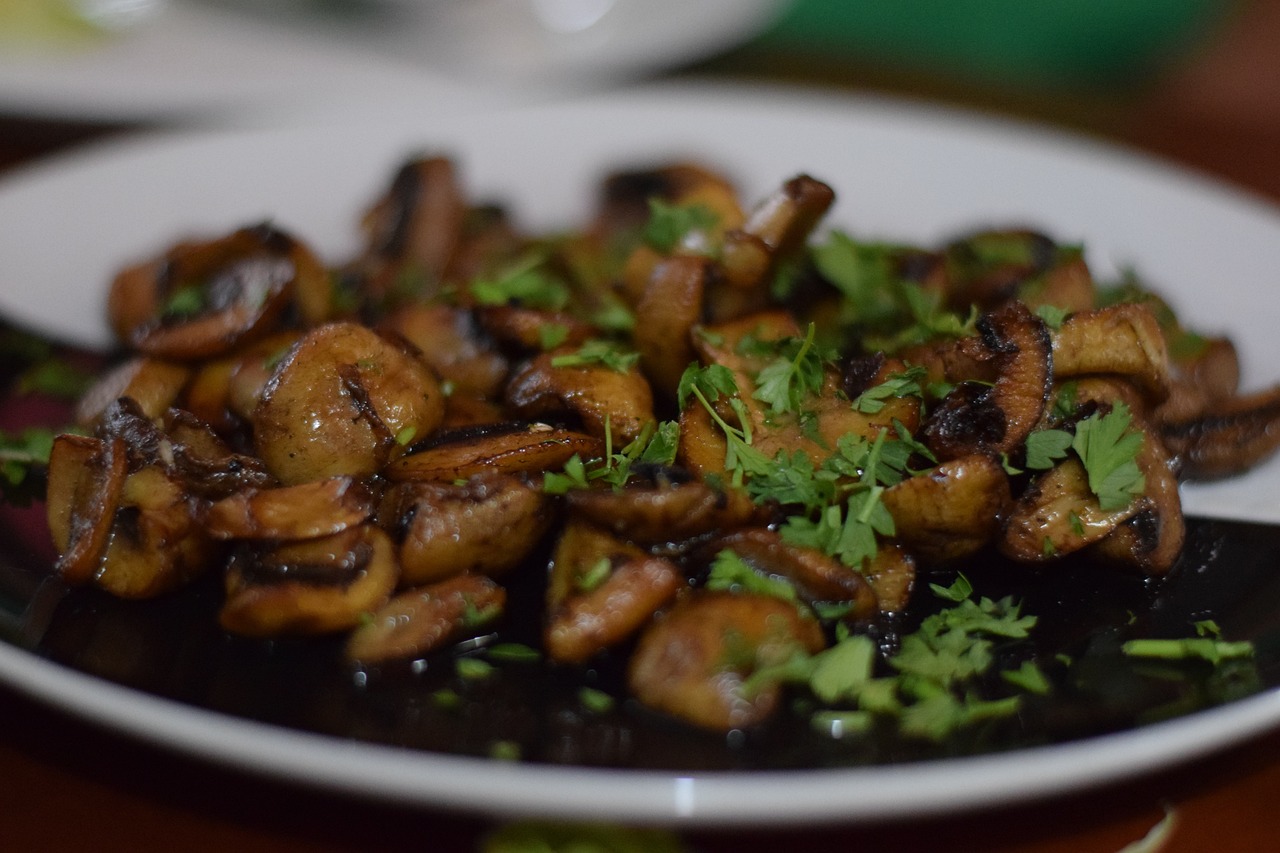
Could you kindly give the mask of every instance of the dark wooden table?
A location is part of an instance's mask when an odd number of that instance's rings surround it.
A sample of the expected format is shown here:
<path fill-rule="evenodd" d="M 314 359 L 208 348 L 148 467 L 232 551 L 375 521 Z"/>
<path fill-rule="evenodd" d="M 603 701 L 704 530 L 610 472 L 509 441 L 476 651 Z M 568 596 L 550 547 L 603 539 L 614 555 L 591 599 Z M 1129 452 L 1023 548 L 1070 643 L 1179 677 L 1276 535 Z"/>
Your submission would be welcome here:
<path fill-rule="evenodd" d="M 0 847 L 6 850 L 182 850 L 187 851 L 472 850 L 493 824 L 482 819 L 390 807 L 230 772 L 122 738 L 0 689 Z M 845 63 L 741 50 L 679 72 L 682 77 L 757 77 L 855 91 L 876 91 L 960 103 L 981 110 L 1047 122 L 1166 157 L 1280 203 L 1280 3 L 1252 0 L 1203 52 L 1159 79 L 1124 91 L 1048 96 L 985 89 Z M 1080 795 L 957 817 L 799 830 L 729 832 L 690 830 L 681 834 L 692 849 L 705 851 L 832 850 L 938 851 L 943 850 L 1109 853 L 1139 840 L 1172 809 L 1176 822 L 1164 850 L 1173 853 L 1280 850 L 1280 736 L 1277 732 L 1200 761 Z M 0 170 L 125 128 L 0 114 Z"/>

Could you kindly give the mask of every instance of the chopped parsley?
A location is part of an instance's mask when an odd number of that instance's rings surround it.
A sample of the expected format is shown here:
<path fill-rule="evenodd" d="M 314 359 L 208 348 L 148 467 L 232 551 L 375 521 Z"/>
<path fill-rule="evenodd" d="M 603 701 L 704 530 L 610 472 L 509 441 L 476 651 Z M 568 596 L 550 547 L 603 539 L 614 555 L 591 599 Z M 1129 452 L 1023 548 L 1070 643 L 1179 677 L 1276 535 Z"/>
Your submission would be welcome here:
<path fill-rule="evenodd" d="M 564 308 L 570 302 L 570 290 L 564 282 L 544 269 L 545 259 L 540 253 L 531 253 L 511 266 L 501 271 L 494 278 L 478 278 L 470 284 L 470 292 L 479 304 L 489 306 L 515 304 L 530 308 L 556 311 Z"/>
<path fill-rule="evenodd" d="M 1105 511 L 1122 509 L 1145 491 L 1145 478 L 1136 462 L 1144 441 L 1141 432 L 1131 430 L 1132 417 L 1128 407 L 1118 400 L 1109 412 L 1093 414 L 1077 423 L 1074 433 L 1057 429 L 1038 430 L 1029 435 L 1026 442 L 1026 466 L 1032 469 L 1045 470 L 1074 452 L 1085 468 L 1090 491 L 1097 497 L 1100 507 Z"/>
<path fill-rule="evenodd" d="M 618 372 L 626 372 L 633 368 L 639 360 L 639 353 L 624 351 L 616 342 L 600 339 L 585 341 L 576 351 L 554 355 L 551 360 L 552 367 L 582 367 L 599 365 Z"/>
<path fill-rule="evenodd" d="M 804 338 L 787 338 L 777 344 L 779 356 L 761 370 L 756 377 L 757 387 L 752 396 L 770 407 L 773 413 L 799 413 L 803 399 L 820 391 L 823 383 L 825 359 L 814 343 L 815 325 L 811 322 Z"/>
<path fill-rule="evenodd" d="M 672 204 L 654 196 L 649 201 L 650 217 L 642 233 L 642 240 L 653 249 L 663 254 L 669 254 L 679 246 L 691 232 L 708 232 L 718 225 L 718 216 L 709 207 L 698 203 L 684 205 Z"/>

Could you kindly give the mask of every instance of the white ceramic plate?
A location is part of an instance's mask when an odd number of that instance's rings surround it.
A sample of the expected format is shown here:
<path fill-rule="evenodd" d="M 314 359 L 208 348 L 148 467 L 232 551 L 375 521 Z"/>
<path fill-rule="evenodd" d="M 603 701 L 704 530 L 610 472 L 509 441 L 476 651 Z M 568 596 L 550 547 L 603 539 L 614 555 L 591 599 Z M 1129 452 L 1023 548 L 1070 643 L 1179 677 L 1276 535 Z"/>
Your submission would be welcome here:
<path fill-rule="evenodd" d="M 187 235 L 219 232 L 268 217 L 337 259 L 353 250 L 358 212 L 403 156 L 426 148 L 454 153 L 475 196 L 507 199 L 519 220 L 533 228 L 573 225 L 590 209 L 596 181 L 608 168 L 694 156 L 729 171 L 752 198 L 802 170 L 832 183 L 840 197 L 826 224 L 864 236 L 930 243 L 982 224 L 1028 224 L 1085 244 L 1097 271 L 1133 264 L 1202 329 L 1229 331 L 1241 344 L 1250 385 L 1260 385 L 1280 361 L 1280 341 L 1264 303 L 1280 260 L 1280 215 L 1270 207 L 1217 185 L 1119 151 L 1033 129 L 885 102 L 724 89 L 667 89 L 435 122 L 425 118 L 389 125 L 141 139 L 92 149 L 31 168 L 0 183 L 0 310 L 52 334 L 96 345 L 107 340 L 101 316 L 105 281 L 119 265 Z M 842 820 L 950 811 L 1066 791 L 1183 761 L 1280 723 L 1280 695 L 1274 692 L 1131 732 L 1011 754 L 867 769 L 754 773 L 684 774 L 523 766 L 413 752 L 288 731 L 167 702 L 108 684 L 0 644 L 0 676 L 19 688 L 112 727 L 219 761 L 316 784 L 405 802 L 514 814 L 731 824 Z M 1280 521 L 1280 468 L 1273 463 L 1240 482 L 1187 492 L 1192 513 Z"/>

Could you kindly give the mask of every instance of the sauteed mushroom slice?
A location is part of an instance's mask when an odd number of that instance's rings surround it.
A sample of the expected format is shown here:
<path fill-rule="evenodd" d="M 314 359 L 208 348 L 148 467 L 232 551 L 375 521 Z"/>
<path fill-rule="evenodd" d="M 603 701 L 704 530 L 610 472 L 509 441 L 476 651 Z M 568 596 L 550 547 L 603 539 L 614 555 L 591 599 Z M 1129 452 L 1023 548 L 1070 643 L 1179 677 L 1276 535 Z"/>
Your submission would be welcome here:
<path fill-rule="evenodd" d="M 894 519 L 897 540 L 926 563 L 935 564 L 953 561 L 975 553 L 995 539 L 1012 501 L 1008 477 L 999 461 L 989 454 L 977 453 L 941 463 L 922 475 L 908 478 L 886 489 L 880 499 Z"/>
<path fill-rule="evenodd" d="M 1171 570 L 1182 552 L 1186 536 L 1185 518 L 1182 512 L 1177 479 L 1163 448 L 1148 435 L 1138 462 L 1145 476 L 1146 492 L 1137 513 L 1123 522 L 1091 549 L 1112 563 L 1139 570 L 1151 576 L 1163 576 Z"/>
<path fill-rule="evenodd" d="M 910 601 L 917 577 L 916 561 L 913 555 L 896 542 L 884 542 L 879 545 L 876 554 L 863 566 L 862 573 L 875 593 L 880 613 L 899 613 L 905 610 Z"/>
<path fill-rule="evenodd" d="M 73 585 L 88 582 L 97 571 L 108 542 L 127 473 L 127 456 L 123 441 L 117 438 L 108 440 L 70 434 L 55 437 L 47 471 L 46 513 L 53 541 L 60 555 L 55 565 L 56 571 L 65 582 Z"/>
<path fill-rule="evenodd" d="M 1010 302 L 978 320 L 978 337 L 964 339 L 955 345 L 977 365 L 989 368 L 995 375 L 993 384 L 976 384 L 965 380 L 986 377 L 950 376 L 945 378 L 961 382 L 931 413 L 921 432 L 922 438 L 939 459 L 952 459 L 978 452 L 1005 453 L 1019 446 L 1040 421 L 1051 392 L 1054 374 L 1049 335 L 1044 323 L 1019 302 Z"/>
<path fill-rule="evenodd" d="M 736 189 L 728 179 L 699 165 L 690 163 L 674 163 L 660 167 L 623 170 L 610 174 L 601 182 L 597 210 L 586 231 L 598 239 L 609 239 L 638 229 L 648 222 L 651 215 L 651 201 L 656 198 L 674 204 L 700 204 L 712 211 L 724 222 L 724 227 L 737 227 L 742 219 L 742 212 L 738 204 Z"/>
<path fill-rule="evenodd" d="M 225 435 L 241 429 L 249 422 L 276 367 L 303 334 L 297 330 L 287 330 L 274 333 L 237 349 L 228 355 L 193 365 L 194 373 L 182 396 L 182 406 Z"/>
<path fill-rule="evenodd" d="M 1233 398 L 1239 391 L 1241 367 L 1237 351 L 1233 343 L 1227 338 L 1206 338 L 1187 334 L 1194 339 L 1183 344 L 1176 338 L 1170 340 L 1171 373 L 1169 395 L 1157 409 L 1154 416 L 1155 422 L 1191 420 L 1209 411 L 1214 402 Z"/>
<path fill-rule="evenodd" d="M 779 189 L 764 199 L 750 214 L 740 230 L 727 232 L 722 252 L 724 268 L 729 272 L 728 282 L 737 289 L 759 289 L 767 283 L 778 263 L 793 255 L 801 249 L 815 226 L 822 218 L 835 200 L 835 195 L 830 186 L 807 175 L 799 175 L 785 182 Z M 770 263 L 762 268 L 758 260 L 760 245 L 766 250 Z"/>
<path fill-rule="evenodd" d="M 330 535 L 364 522 L 373 514 L 373 494 L 367 483 L 348 476 L 338 476 L 323 480 L 282 487 L 245 489 L 215 502 L 207 510 L 206 522 L 209 532 L 217 538 L 228 539 L 289 541 Z"/>
<path fill-rule="evenodd" d="M 742 490 L 718 489 L 702 480 L 676 479 L 659 470 L 649 483 L 632 483 L 623 489 L 574 490 L 566 496 L 569 506 L 576 514 L 629 540 L 647 546 L 657 546 L 688 541 L 721 530 L 744 526 L 761 516 L 761 512 Z"/>
<path fill-rule="evenodd" d="M 83 427 L 92 427 L 111 403 L 123 396 L 133 399 L 147 418 L 157 419 L 177 401 L 191 375 L 191 370 L 184 365 L 148 357 L 134 357 L 107 372 L 78 401 L 75 410 L 75 422 Z"/>
<path fill-rule="evenodd" d="M 669 258 L 656 265 L 635 305 L 636 322 L 632 337 L 642 368 L 663 400 L 674 399 L 677 386 L 685 368 L 695 359 L 696 354 L 691 336 L 695 327 L 702 319 L 703 301 L 713 270 L 711 261 L 704 257 L 688 255 Z"/>
<path fill-rule="evenodd" d="M 1144 303 L 1124 303 L 1068 316 L 1051 336 L 1054 377 L 1060 381 L 1074 377 L 1095 374 L 1117 374 L 1129 379 L 1142 390 L 1150 403 L 1157 404 L 1167 397 L 1170 379 L 1169 359 L 1164 335 L 1155 316 Z"/>
<path fill-rule="evenodd" d="M 594 436 L 541 423 L 502 423 L 461 431 L 427 447 L 415 450 L 391 463 L 382 473 L 392 481 L 427 480 L 454 482 L 487 472 L 516 473 L 540 473 L 560 468 L 575 454 L 587 459 L 599 456 L 604 452 L 604 442 Z"/>
<path fill-rule="evenodd" d="M 464 234 L 468 208 L 454 163 L 446 157 L 428 156 L 406 161 L 395 174 L 385 194 L 375 202 L 361 220 L 368 244 L 360 266 L 372 294 L 381 297 L 393 291 L 399 278 L 410 275 L 420 277 L 428 287 L 439 283 Z"/>
<path fill-rule="evenodd" d="M 150 465 L 127 474 L 122 487 L 119 504 L 114 516 L 111 536 L 93 579 L 98 586 L 121 598 L 149 598 L 177 588 L 211 567 L 219 553 L 202 524 L 202 514 L 196 507 L 198 500 L 190 494 L 183 483 L 160 465 Z"/>
<path fill-rule="evenodd" d="M 353 631 L 345 646 L 344 652 L 347 659 L 362 665 L 372 665 L 421 657 L 474 633 L 502 615 L 507 599 L 506 591 L 487 577 L 462 573 L 432 584 L 411 588 L 396 595 L 372 613 L 371 617 Z"/>
<path fill-rule="evenodd" d="M 1239 474 L 1273 455 L 1280 446 L 1280 386 L 1214 402 L 1204 413 L 1191 418 L 1166 420 L 1160 424 L 1159 435 L 1179 465 L 1182 478 L 1188 480 L 1212 480 Z"/>
<path fill-rule="evenodd" d="M 760 574 L 785 578 L 794 585 L 802 600 L 808 603 L 825 602 L 850 604 L 847 619 L 858 620 L 869 618 L 878 610 L 878 602 L 874 591 L 859 571 L 815 549 L 796 546 L 783 541 L 776 531 L 764 528 L 748 528 L 732 532 L 718 538 L 713 545 L 716 550 L 728 549 L 740 557 L 747 565 Z"/>
<path fill-rule="evenodd" d="M 566 348 L 536 356 L 515 372 L 505 392 L 506 402 L 518 417 L 537 418 L 573 413 L 580 420 L 585 432 L 604 439 L 608 430 L 619 445 L 626 444 L 638 436 L 647 424 L 654 422 L 653 395 L 648 381 L 635 365 L 615 366 L 579 358 L 578 351 Z"/>
<path fill-rule="evenodd" d="M 260 225 L 208 242 L 178 244 L 161 259 L 125 270 L 113 281 L 108 306 L 114 330 L 122 341 L 147 355 L 180 360 L 207 358 L 225 353 L 241 343 L 270 331 L 283 315 L 299 287 L 313 287 L 312 280 L 327 282 L 328 274 L 312 252 L 299 241 L 270 225 Z"/>
<path fill-rule="evenodd" d="M 389 461 L 403 454 L 408 443 L 432 435 L 444 417 L 444 397 L 437 379 L 423 363 L 367 328 L 346 321 L 321 326 L 308 333 L 280 363 L 253 414 L 253 445 L 267 467 L 283 484 L 295 484 L 337 475 L 367 475 L 377 472 Z"/>
<path fill-rule="evenodd" d="M 1017 561 L 1031 563 L 1044 562 L 1073 553 L 1105 537 L 1142 508 L 1138 500 L 1116 509 L 1104 510 L 1089 489 L 1086 471 L 1077 458 L 1067 458 L 1035 479 L 1013 505 L 998 543 L 1000 552 Z"/>
<path fill-rule="evenodd" d="M 690 595 L 649 626 L 641 636 L 629 665 L 627 680 L 633 695 L 644 705 L 705 729 L 722 732 L 757 725 L 774 713 L 781 699 L 781 689 L 775 684 L 745 685 L 747 678 L 759 668 L 780 664 L 796 655 L 816 653 L 824 647 L 824 639 L 818 623 L 789 602 L 769 596 L 700 591 Z"/>
<path fill-rule="evenodd" d="M 547 615 L 543 636 L 545 649 L 552 660 L 565 664 L 581 663 L 627 639 L 652 619 L 655 612 L 670 602 L 685 585 L 683 576 L 676 565 L 670 561 L 650 554 L 591 524 L 572 519 L 564 528 L 552 558 L 547 595 Z"/>
<path fill-rule="evenodd" d="M 555 519 L 551 498 L 536 486 L 516 475 L 487 473 L 456 483 L 422 481 L 396 484 L 388 495 L 387 504 L 395 527 L 403 531 L 400 545 L 401 585 L 410 586 L 432 582 L 457 574 L 468 573 L 498 576 L 518 566 L 537 547 Z"/>
<path fill-rule="evenodd" d="M 193 494 L 211 500 L 219 500 L 243 489 L 261 489 L 274 485 L 274 480 L 256 457 L 234 452 L 212 428 L 191 413 L 181 409 L 171 409 L 164 414 L 162 424 L 167 448 L 162 447 L 160 453 L 169 459 L 174 469 Z"/>
<path fill-rule="evenodd" d="M 479 326 L 506 351 L 522 354 L 538 353 L 547 349 L 547 335 L 549 330 L 555 330 L 556 336 L 563 335 L 560 345 L 573 346 L 582 344 L 599 332 L 594 326 L 564 311 L 544 309 L 512 304 L 478 306 L 474 310 Z"/>
<path fill-rule="evenodd" d="M 392 540 L 376 526 L 366 524 L 329 536 L 282 545 L 257 554 L 247 551 L 233 558 L 225 575 L 226 599 L 218 617 L 223 627 L 234 634 L 255 637 L 323 634 L 348 630 L 359 625 L 366 614 L 378 610 L 389 598 L 399 578 Z"/>
<path fill-rule="evenodd" d="M 438 377 L 453 386 L 453 393 L 469 394 L 487 398 L 498 398 L 510 368 L 508 361 L 481 333 L 474 316 L 470 311 L 446 305 L 413 304 L 400 307 L 384 320 L 381 327 L 413 344 Z"/>

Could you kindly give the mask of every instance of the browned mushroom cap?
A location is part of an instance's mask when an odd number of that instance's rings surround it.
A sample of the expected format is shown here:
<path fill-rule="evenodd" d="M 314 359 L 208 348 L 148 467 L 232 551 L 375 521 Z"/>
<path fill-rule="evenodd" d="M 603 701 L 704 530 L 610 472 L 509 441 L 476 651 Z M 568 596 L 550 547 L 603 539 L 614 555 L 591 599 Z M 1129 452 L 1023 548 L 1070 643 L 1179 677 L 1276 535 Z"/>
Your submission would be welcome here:
<path fill-rule="evenodd" d="M 122 397 L 132 398 L 148 418 L 157 419 L 174 404 L 191 375 L 191 370 L 185 366 L 153 358 L 137 357 L 124 362 L 111 370 L 97 381 L 77 402 L 74 418 L 81 427 L 91 427 L 111 403 Z"/>
<path fill-rule="evenodd" d="M 564 338 L 559 343 L 565 345 L 580 345 L 598 333 L 598 329 L 589 323 L 565 311 L 545 309 L 512 304 L 478 306 L 473 310 L 479 326 L 501 346 L 517 353 L 535 353 L 545 351 L 548 330 L 553 330 Z"/>
<path fill-rule="evenodd" d="M 1280 386 L 1224 400 L 1214 401 L 1204 413 L 1188 419 L 1169 419 L 1160 424 L 1159 435 L 1179 464 L 1182 478 L 1189 480 L 1211 480 L 1239 474 L 1274 454 L 1280 446 Z"/>
<path fill-rule="evenodd" d="M 1141 503 L 1136 500 L 1119 509 L 1104 510 L 1090 490 L 1086 472 L 1079 460 L 1072 457 L 1064 460 L 1035 480 L 1015 503 L 1006 522 L 1003 536 L 998 541 L 999 551 L 1012 559 L 1030 563 L 1047 561 L 1073 553 L 1107 536 L 1120 524 L 1140 511 Z"/>
<path fill-rule="evenodd" d="M 1137 461 L 1145 479 L 1145 495 L 1140 499 L 1138 512 L 1123 522 L 1092 548 L 1094 552 L 1113 563 L 1129 568 L 1135 568 L 1149 575 L 1160 576 L 1168 573 L 1181 555 L 1186 535 L 1185 519 L 1182 511 L 1177 479 L 1166 451 L 1150 432 L 1145 432 L 1143 447 Z"/>
<path fill-rule="evenodd" d="M 624 489 L 576 490 L 567 495 L 568 504 L 576 514 L 629 540 L 648 547 L 683 542 L 717 531 L 744 526 L 761 515 L 760 511 L 743 491 L 718 489 L 701 480 L 674 481 L 660 472 L 651 484 L 631 483 Z"/>
<path fill-rule="evenodd" d="M 647 379 L 635 365 L 620 368 L 598 363 L 576 363 L 565 365 L 558 363 L 562 357 L 574 358 L 574 350 L 566 348 L 536 356 L 515 372 L 505 391 L 506 402 L 518 417 L 539 418 L 572 413 L 581 421 L 584 431 L 601 438 L 611 433 L 614 441 L 625 444 L 637 437 L 647 425 L 654 422 L 653 395 Z"/>
<path fill-rule="evenodd" d="M 453 393 L 490 398 L 499 397 L 510 367 L 506 358 L 481 333 L 471 312 L 450 306 L 413 304 L 400 307 L 383 321 L 380 327 L 405 339 L 418 349 L 423 359 L 441 379 L 453 386 Z"/>
<path fill-rule="evenodd" d="M 182 395 L 182 407 L 223 433 L 230 433 L 248 422 L 261 399 L 262 392 L 279 363 L 303 334 L 300 330 L 279 331 L 239 348 L 225 356 L 193 365 L 194 372 Z"/>
<path fill-rule="evenodd" d="M 544 632 L 544 645 L 550 659 L 563 663 L 580 663 L 630 637 L 651 619 L 656 611 L 670 602 L 685 585 L 684 578 L 674 563 L 646 552 L 593 525 L 575 520 L 566 525 L 557 544 L 551 564 L 547 596 L 547 614 Z"/>
<path fill-rule="evenodd" d="M 396 173 L 386 193 L 373 204 L 361 221 L 368 245 L 358 266 L 371 295 L 384 296 L 396 287 L 397 280 L 409 275 L 419 277 L 427 286 L 439 283 L 464 234 L 468 208 L 454 163 L 446 157 L 422 157 L 404 163 Z"/>
<path fill-rule="evenodd" d="M 735 553 L 750 567 L 763 575 L 786 578 L 794 585 L 801 598 L 808 603 L 823 602 L 838 602 L 852 605 L 847 617 L 854 620 L 868 618 L 878 609 L 878 603 L 874 591 L 860 572 L 815 549 L 785 543 L 776 531 L 764 528 L 748 528 L 732 532 L 716 539 L 713 546 L 717 551 L 727 549 Z"/>
<path fill-rule="evenodd" d="M 189 412 L 179 409 L 171 409 L 164 414 L 162 422 L 164 437 L 158 449 L 160 455 L 174 470 L 194 495 L 211 500 L 217 500 L 246 489 L 262 489 L 276 484 L 258 459 L 253 456 L 234 452 L 212 428 Z"/>
<path fill-rule="evenodd" d="M 689 163 L 672 163 L 660 167 L 623 170 L 607 175 L 601 183 L 597 211 L 586 231 L 597 239 L 605 239 L 632 231 L 642 226 L 649 220 L 651 199 L 658 199 L 674 204 L 701 204 L 716 214 L 725 228 L 737 227 L 742 222 L 742 212 L 738 204 L 736 189 L 728 179 L 700 165 Z"/>
<path fill-rule="evenodd" d="M 1170 341 L 1171 372 L 1169 396 L 1157 409 L 1153 417 L 1155 423 L 1187 421 L 1207 413 L 1214 402 L 1233 398 L 1239 391 L 1241 367 L 1237 351 L 1233 343 L 1227 338 L 1204 338 L 1188 335 L 1192 340 L 1185 343 Z"/>
<path fill-rule="evenodd" d="M 1163 332 L 1149 307 L 1139 303 L 1126 303 L 1071 315 L 1051 334 L 1054 377 L 1059 381 L 1085 375 L 1106 374 L 1123 376 L 1140 388 L 1151 404 L 1162 402 L 1168 394 L 1170 377 L 1168 353 Z"/>
<path fill-rule="evenodd" d="M 540 473 L 561 468 L 575 454 L 585 459 L 598 457 L 604 453 L 604 442 L 594 436 L 545 424 L 503 423 L 466 430 L 395 460 L 382 472 L 391 481 L 426 480 L 453 482 L 488 472 L 515 474 Z"/>
<path fill-rule="evenodd" d="M 984 311 L 992 310 L 1010 299 L 1016 299 L 1033 308 L 1050 305 L 1070 311 L 1087 310 L 1095 305 L 1096 286 L 1079 247 L 1061 247 L 1045 234 L 1025 228 L 982 230 L 953 242 L 945 248 L 948 274 L 948 302 L 956 310 L 966 310 L 974 304 Z"/>
<path fill-rule="evenodd" d="M 782 691 L 773 683 L 747 686 L 743 682 L 757 669 L 785 662 L 798 654 L 812 654 L 822 649 L 825 641 L 818 623 L 787 601 L 769 596 L 701 591 L 688 596 L 663 617 L 654 621 L 642 634 L 628 667 L 628 685 L 635 697 L 646 706 L 709 730 L 724 731 L 755 725 L 767 719 L 777 708 Z"/>
<path fill-rule="evenodd" d="M 128 474 L 124 480 L 110 538 L 93 581 L 103 589 L 121 598 L 149 598 L 177 588 L 211 567 L 220 554 L 203 526 L 196 499 L 191 496 L 183 482 L 160 465 L 149 465 Z"/>
<path fill-rule="evenodd" d="M 432 582 L 464 572 L 497 576 L 519 565 L 539 544 L 555 519 L 550 496 L 518 476 L 489 473 L 458 483 L 430 482 L 407 482 L 394 486 L 385 500 L 386 513 L 403 534 L 400 548 L 401 586 L 410 586 Z"/>
<path fill-rule="evenodd" d="M 55 437 L 47 471 L 46 513 L 53 541 L 59 555 L 55 568 L 61 578 L 69 584 L 81 584 L 90 580 L 97 571 L 109 539 L 127 471 L 127 456 L 123 441 L 118 438 L 107 440 L 70 434 Z"/>
<path fill-rule="evenodd" d="M 403 453 L 409 442 L 430 436 L 442 422 L 445 400 L 437 379 L 423 363 L 363 326 L 342 322 L 318 327 L 307 334 L 287 355 L 268 384 L 253 415 L 253 445 L 268 469 L 286 485 L 343 474 L 362 475 L 372 474 Z"/>
<path fill-rule="evenodd" d="M 995 380 L 990 384 L 978 384 L 967 380 L 987 380 L 989 376 L 957 375 L 944 378 L 961 382 L 931 413 L 921 432 L 922 438 L 939 459 L 952 459 L 978 452 L 1003 453 L 1018 447 L 1040 420 L 1049 397 L 1054 376 L 1050 352 L 1050 339 L 1044 323 L 1019 302 L 1011 302 L 978 320 L 978 337 L 962 339 L 955 346 L 976 368 L 992 371 Z"/>
<path fill-rule="evenodd" d="M 282 545 L 255 556 L 238 556 L 228 567 L 225 578 L 226 598 L 219 617 L 222 626 L 233 633 L 259 638 L 298 634 L 323 634 L 355 628 L 366 614 L 374 611 L 388 600 L 399 576 L 391 539 L 374 525 L 363 525 L 330 536 Z"/>
<path fill-rule="evenodd" d="M 268 225 L 238 230 L 229 236 L 207 242 L 178 244 L 161 259 L 122 271 L 112 284 L 108 306 L 113 328 L 123 342 L 151 356 L 181 360 L 206 358 L 227 352 L 236 346 L 271 330 L 284 312 L 299 287 L 310 287 L 313 279 L 327 280 L 328 273 L 308 248 L 293 238 Z"/>
<path fill-rule="evenodd" d="M 768 351 L 749 342 L 768 343 L 801 336 L 793 316 L 783 311 L 767 311 L 708 327 L 695 336 L 697 350 L 703 363 L 724 366 L 732 372 L 751 430 L 753 446 L 771 460 L 780 451 L 804 450 L 811 459 L 824 459 L 845 435 L 875 438 L 882 430 L 895 431 L 894 421 L 900 421 L 910 428 L 919 422 L 920 402 L 919 397 L 903 396 L 886 400 L 878 411 L 868 413 L 850 405 L 843 393 L 846 386 L 845 378 L 833 364 L 825 368 L 822 390 L 804 402 L 805 419 L 794 413 L 777 413 L 754 396 L 758 388 L 757 377 L 773 358 Z M 870 380 L 874 385 L 906 365 L 896 360 L 885 360 Z M 695 431 L 690 437 L 691 443 L 699 436 L 695 417 L 691 425 Z M 725 413 L 730 424 L 740 418 L 732 413 Z"/>
<path fill-rule="evenodd" d="M 917 575 L 916 559 L 898 543 L 890 541 L 880 543 L 876 553 L 863 567 L 862 572 L 875 594 L 881 613 L 897 613 L 905 610 L 910 601 Z"/>
<path fill-rule="evenodd" d="M 506 591 L 487 577 L 463 574 L 428 585 L 413 588 L 396 595 L 375 611 L 369 619 L 353 631 L 345 647 L 346 659 L 362 664 L 374 664 L 423 656 L 465 637 L 500 617 L 506 604 Z"/>
<path fill-rule="evenodd" d="M 973 554 L 992 541 L 998 533 L 1011 501 L 1009 481 L 999 461 L 991 455 L 978 453 L 943 462 L 921 476 L 907 478 L 883 491 L 881 500 L 894 519 L 897 539 L 911 552 L 927 563 L 944 563 Z"/>
<path fill-rule="evenodd" d="M 713 264 L 708 258 L 696 256 L 675 256 L 655 265 L 635 305 L 635 326 L 632 335 L 642 368 L 652 383 L 655 391 L 665 400 L 674 400 L 677 386 L 684 370 L 696 357 L 692 336 L 693 329 L 702 320 L 703 298 L 713 273 Z"/>
<path fill-rule="evenodd" d="M 267 540 L 288 541 L 330 535 L 366 521 L 373 513 L 373 495 L 367 484 L 346 475 L 302 484 L 273 488 L 243 490 L 215 502 L 208 509 L 206 519 L 208 530 L 215 537 L 225 539 Z"/>
<path fill-rule="evenodd" d="M 755 290 L 767 285 L 778 263 L 793 255 L 803 247 L 813 229 L 826 213 L 836 198 L 830 186 L 807 175 L 799 175 L 789 180 L 758 204 L 741 227 L 726 234 L 722 254 L 727 283 L 736 289 Z"/>

